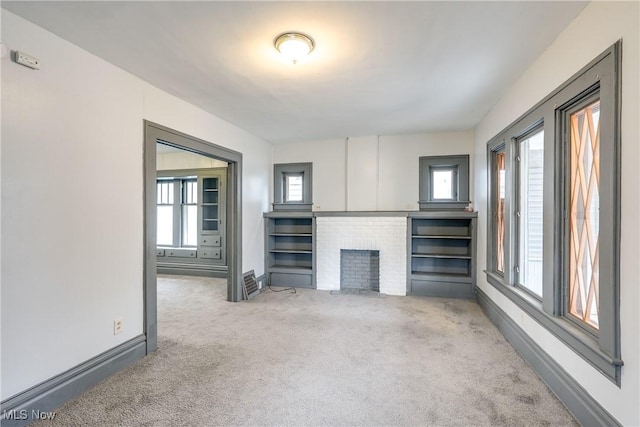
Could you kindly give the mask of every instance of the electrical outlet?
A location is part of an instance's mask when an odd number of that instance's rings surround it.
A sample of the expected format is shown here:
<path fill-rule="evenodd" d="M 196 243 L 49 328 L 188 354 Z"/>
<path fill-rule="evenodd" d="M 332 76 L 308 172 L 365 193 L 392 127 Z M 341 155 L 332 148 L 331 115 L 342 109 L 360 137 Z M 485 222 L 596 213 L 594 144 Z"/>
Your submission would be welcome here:
<path fill-rule="evenodd" d="M 121 333 L 123 330 L 123 322 L 121 318 L 114 320 L 114 335 Z"/>

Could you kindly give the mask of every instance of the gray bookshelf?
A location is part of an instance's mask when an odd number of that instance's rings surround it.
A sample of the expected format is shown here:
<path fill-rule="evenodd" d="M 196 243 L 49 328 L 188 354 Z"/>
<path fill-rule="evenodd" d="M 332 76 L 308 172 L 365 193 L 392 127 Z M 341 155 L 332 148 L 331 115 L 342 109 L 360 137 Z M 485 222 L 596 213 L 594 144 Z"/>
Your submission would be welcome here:
<path fill-rule="evenodd" d="M 408 267 L 407 294 L 425 296 L 455 298 L 475 298 L 476 232 L 477 212 L 442 211 L 440 212 L 422 212 L 410 213 L 408 220 Z"/>
<path fill-rule="evenodd" d="M 315 217 L 309 212 L 272 212 L 264 214 L 265 222 L 265 249 L 266 259 L 265 271 L 267 282 L 273 286 L 280 286 L 310 288 L 316 288 L 315 275 Z"/>
<path fill-rule="evenodd" d="M 206 259 L 213 264 L 226 265 L 225 237 L 225 229 L 224 224 L 226 208 L 225 203 L 225 190 L 224 186 L 226 170 L 217 170 L 199 176 L 198 180 L 200 185 L 199 217 L 200 221 L 198 230 L 199 234 L 198 249 L 200 258 Z"/>

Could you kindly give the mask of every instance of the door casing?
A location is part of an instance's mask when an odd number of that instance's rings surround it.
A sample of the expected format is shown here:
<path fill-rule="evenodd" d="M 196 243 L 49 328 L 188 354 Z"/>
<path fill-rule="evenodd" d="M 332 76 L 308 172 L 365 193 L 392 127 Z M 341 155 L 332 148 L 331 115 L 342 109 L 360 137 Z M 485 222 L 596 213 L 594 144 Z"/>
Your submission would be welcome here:
<path fill-rule="evenodd" d="M 236 302 L 242 299 L 242 283 L 241 279 L 242 263 L 242 153 L 205 141 L 144 119 L 144 263 L 143 287 L 144 313 L 144 333 L 146 337 L 146 353 L 149 354 L 157 349 L 157 298 L 156 231 L 157 222 L 156 213 L 156 162 L 157 150 L 156 146 L 158 142 L 197 154 L 227 162 L 226 242 L 225 247 L 227 255 L 228 274 L 227 287 L 227 301 Z"/>

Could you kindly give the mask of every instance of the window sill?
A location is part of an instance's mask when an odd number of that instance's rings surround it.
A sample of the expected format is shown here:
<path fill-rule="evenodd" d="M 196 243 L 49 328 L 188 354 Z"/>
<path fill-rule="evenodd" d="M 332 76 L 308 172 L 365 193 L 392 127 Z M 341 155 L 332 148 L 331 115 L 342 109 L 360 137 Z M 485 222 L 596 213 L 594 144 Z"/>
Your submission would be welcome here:
<path fill-rule="evenodd" d="M 612 357 L 603 351 L 599 346 L 597 340 L 564 318 L 550 315 L 543 311 L 541 303 L 517 288 L 504 285 L 500 276 L 489 271 L 485 271 L 488 282 L 499 291 L 576 353 L 620 388 L 621 367 L 624 361 Z"/>

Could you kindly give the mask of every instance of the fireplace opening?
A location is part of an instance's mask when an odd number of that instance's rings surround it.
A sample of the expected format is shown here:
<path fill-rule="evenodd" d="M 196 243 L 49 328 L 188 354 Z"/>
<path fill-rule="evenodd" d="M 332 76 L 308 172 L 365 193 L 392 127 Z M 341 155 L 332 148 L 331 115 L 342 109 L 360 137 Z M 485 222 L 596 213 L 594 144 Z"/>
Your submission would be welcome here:
<path fill-rule="evenodd" d="M 340 266 L 340 289 L 365 289 L 379 291 L 380 287 L 379 270 L 380 272 L 380 258 L 378 250 L 361 250 L 341 249 Z"/>

